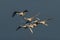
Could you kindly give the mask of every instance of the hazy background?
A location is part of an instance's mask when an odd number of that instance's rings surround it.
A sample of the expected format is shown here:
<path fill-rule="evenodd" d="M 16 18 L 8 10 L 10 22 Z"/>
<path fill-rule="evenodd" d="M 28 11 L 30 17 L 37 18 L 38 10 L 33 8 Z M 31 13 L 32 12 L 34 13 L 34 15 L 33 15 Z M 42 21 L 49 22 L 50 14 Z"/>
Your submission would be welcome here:
<path fill-rule="evenodd" d="M 60 20 L 60 0 L 0 0 L 0 40 L 60 40 L 60 24 L 59 26 L 60 22 L 59 24 Z M 33 29 L 34 33 L 35 34 L 31 34 L 31 32 L 29 30 L 29 29 L 24 30 L 26 29 L 21 29 L 17 31 L 16 30 L 17 26 L 20 25 L 24 24 L 25 21 L 21 19 L 23 19 L 23 17 L 17 16 L 16 16 L 13 18 L 11 17 L 13 13 L 13 12 L 17 10 L 18 11 L 22 11 L 26 9 L 29 11 L 27 15 L 26 16 L 26 17 L 30 15 L 30 16 L 34 16 L 32 15 L 36 14 L 40 12 L 40 16 L 38 16 L 40 19 L 41 17 L 41 19 L 46 17 L 47 16 L 55 18 L 55 22 L 54 20 L 49 22 L 49 26 L 48 27 L 42 26 L 44 25 L 39 25 L 37 28 Z M 42 28 L 42 29 L 41 30 L 41 28 Z"/>

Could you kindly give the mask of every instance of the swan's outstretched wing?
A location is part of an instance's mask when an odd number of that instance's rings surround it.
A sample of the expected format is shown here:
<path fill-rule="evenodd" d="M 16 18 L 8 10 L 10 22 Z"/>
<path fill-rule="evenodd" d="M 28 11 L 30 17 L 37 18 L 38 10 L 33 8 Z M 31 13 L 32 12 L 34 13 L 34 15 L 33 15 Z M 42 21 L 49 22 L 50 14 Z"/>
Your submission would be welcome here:
<path fill-rule="evenodd" d="M 13 18 L 15 16 L 17 12 L 15 11 L 12 15 Z"/>
<path fill-rule="evenodd" d="M 22 27 L 20 26 L 15 30 L 17 31 Z"/>
<path fill-rule="evenodd" d="M 33 34 L 33 32 L 31 28 L 29 28 L 31 33 Z"/>
<path fill-rule="evenodd" d="M 42 20 L 44 20 L 49 21 L 55 19 L 51 17 L 47 17 Z"/>
<path fill-rule="evenodd" d="M 37 20 L 40 20 L 40 18 L 36 17 Z"/>
<path fill-rule="evenodd" d="M 24 10 L 23 13 L 26 12 L 28 12 L 28 10 Z"/>

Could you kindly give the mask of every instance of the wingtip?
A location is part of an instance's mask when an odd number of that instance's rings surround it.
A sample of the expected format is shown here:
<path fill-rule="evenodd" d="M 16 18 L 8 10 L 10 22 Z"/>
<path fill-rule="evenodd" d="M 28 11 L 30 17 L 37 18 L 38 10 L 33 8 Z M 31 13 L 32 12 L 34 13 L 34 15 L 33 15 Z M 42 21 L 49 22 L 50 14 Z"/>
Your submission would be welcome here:
<path fill-rule="evenodd" d="M 17 11 L 14 11 L 12 15 L 12 18 L 16 15 Z"/>
<path fill-rule="evenodd" d="M 24 12 L 28 12 L 28 10 L 24 10 Z"/>
<path fill-rule="evenodd" d="M 21 27 L 20 26 L 15 30 L 18 31 Z"/>

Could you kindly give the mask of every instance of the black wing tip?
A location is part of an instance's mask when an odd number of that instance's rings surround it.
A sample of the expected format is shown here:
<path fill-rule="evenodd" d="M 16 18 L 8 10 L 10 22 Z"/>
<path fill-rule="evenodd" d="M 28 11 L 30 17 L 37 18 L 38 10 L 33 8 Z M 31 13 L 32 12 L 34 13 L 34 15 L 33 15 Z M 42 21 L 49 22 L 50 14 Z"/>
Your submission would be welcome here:
<path fill-rule="evenodd" d="M 18 31 L 21 27 L 20 26 L 15 30 Z"/>
<path fill-rule="evenodd" d="M 46 19 L 49 20 L 53 20 L 53 18 L 48 18 L 50 19 Z"/>
<path fill-rule="evenodd" d="M 28 10 L 24 10 L 24 12 L 28 12 Z"/>
<path fill-rule="evenodd" d="M 17 11 L 14 11 L 12 17 L 14 17 L 16 15 Z"/>

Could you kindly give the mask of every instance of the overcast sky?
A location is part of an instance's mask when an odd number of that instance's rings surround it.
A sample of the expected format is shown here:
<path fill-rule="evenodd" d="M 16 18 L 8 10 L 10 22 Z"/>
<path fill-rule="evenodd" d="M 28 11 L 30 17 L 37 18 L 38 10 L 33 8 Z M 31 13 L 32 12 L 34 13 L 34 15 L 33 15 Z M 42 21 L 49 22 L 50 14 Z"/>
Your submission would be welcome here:
<path fill-rule="evenodd" d="M 59 24 L 60 20 L 60 0 L 0 0 L 0 40 L 60 40 L 60 24 L 59 26 L 60 22 Z M 24 22 L 23 17 L 17 16 L 16 16 L 13 18 L 11 17 L 14 11 L 21 11 L 25 10 L 26 9 L 29 11 L 27 15 L 26 16 L 26 17 L 33 16 L 38 13 L 40 12 L 40 15 L 38 17 L 42 19 L 46 17 L 52 17 L 56 19 L 54 20 L 53 20 L 48 23 L 48 27 L 41 25 L 40 25 L 36 28 L 33 29 L 34 33 L 33 35 L 29 30 L 29 29 L 24 30 L 26 29 L 21 29 L 17 31 L 16 30 L 16 29 L 18 25 L 23 25 L 25 21 Z"/>

